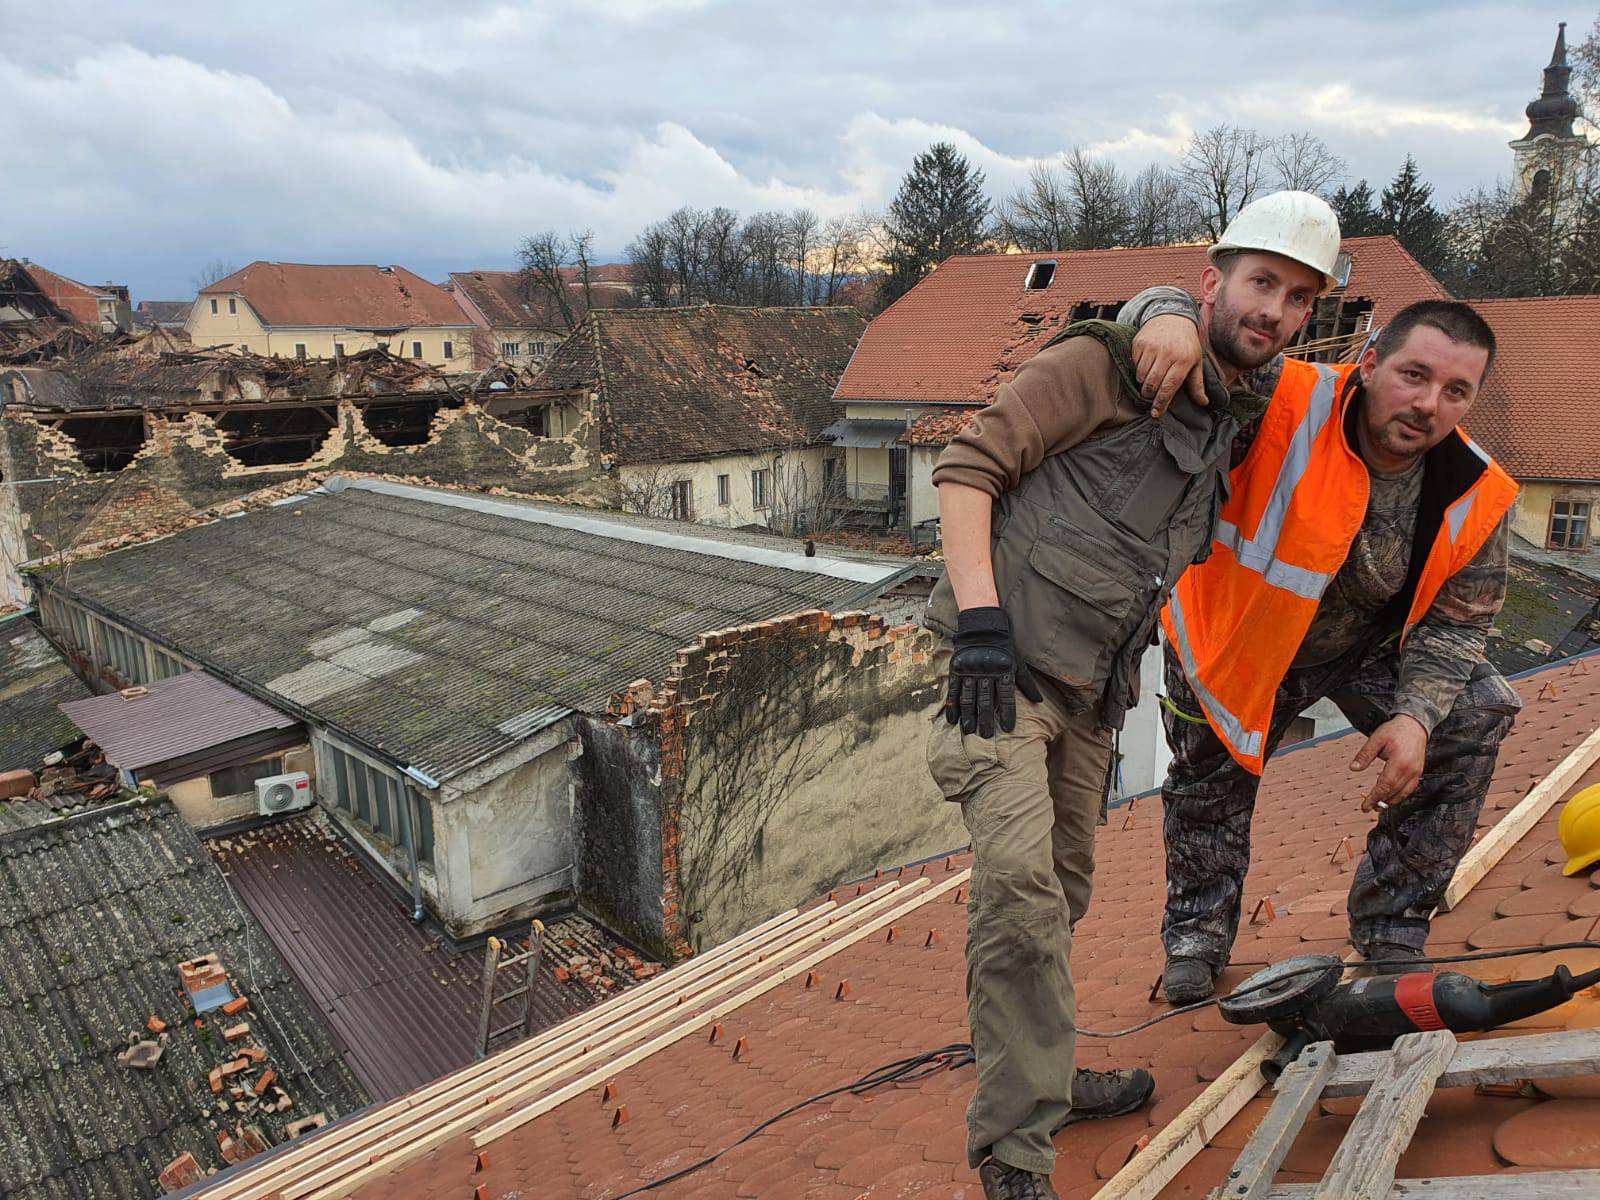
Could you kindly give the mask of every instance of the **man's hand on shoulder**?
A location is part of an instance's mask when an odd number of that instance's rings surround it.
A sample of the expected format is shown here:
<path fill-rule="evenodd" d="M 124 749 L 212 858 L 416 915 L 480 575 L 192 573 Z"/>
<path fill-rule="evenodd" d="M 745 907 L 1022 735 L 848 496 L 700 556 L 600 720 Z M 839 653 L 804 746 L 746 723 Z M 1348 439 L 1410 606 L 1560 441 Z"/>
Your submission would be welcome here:
<path fill-rule="evenodd" d="M 1158 418 L 1164 414 L 1181 387 L 1198 406 L 1208 404 L 1203 377 L 1203 357 L 1198 328 L 1190 318 L 1176 314 L 1168 314 L 1151 318 L 1141 326 L 1133 341 L 1134 361 L 1143 396 L 1151 402 L 1151 417 Z"/>
<path fill-rule="evenodd" d="M 1376 784 L 1362 801 L 1361 810 L 1365 812 L 1387 809 L 1404 801 L 1414 792 L 1420 781 L 1424 768 L 1429 735 L 1421 723 L 1409 715 L 1403 714 L 1393 717 L 1375 730 L 1350 765 L 1352 771 L 1363 771 L 1380 758 L 1385 765 Z"/>

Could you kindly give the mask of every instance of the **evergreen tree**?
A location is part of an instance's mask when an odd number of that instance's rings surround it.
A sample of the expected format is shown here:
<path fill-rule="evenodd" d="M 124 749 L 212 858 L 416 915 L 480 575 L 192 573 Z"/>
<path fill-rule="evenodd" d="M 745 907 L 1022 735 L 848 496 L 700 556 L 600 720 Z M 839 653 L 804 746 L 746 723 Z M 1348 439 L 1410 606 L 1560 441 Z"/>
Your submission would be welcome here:
<path fill-rule="evenodd" d="M 984 250 L 990 205 L 983 193 L 984 176 L 948 143 L 938 143 L 916 157 L 888 210 L 884 226 L 888 244 L 885 260 L 888 270 L 881 296 L 883 304 L 891 303 L 922 279 L 935 265 L 952 255 Z"/>
<path fill-rule="evenodd" d="M 1446 257 L 1446 238 L 1445 219 L 1431 203 L 1432 186 L 1422 181 L 1414 160 L 1410 155 L 1393 181 L 1382 192 L 1379 204 L 1380 232 L 1393 235 L 1422 266 L 1437 274 L 1444 268 Z"/>
<path fill-rule="evenodd" d="M 1343 237 L 1359 237 L 1376 235 L 1385 232 L 1372 191 L 1367 181 L 1363 179 L 1352 188 L 1339 187 L 1330 199 L 1330 203 L 1338 218 Z"/>

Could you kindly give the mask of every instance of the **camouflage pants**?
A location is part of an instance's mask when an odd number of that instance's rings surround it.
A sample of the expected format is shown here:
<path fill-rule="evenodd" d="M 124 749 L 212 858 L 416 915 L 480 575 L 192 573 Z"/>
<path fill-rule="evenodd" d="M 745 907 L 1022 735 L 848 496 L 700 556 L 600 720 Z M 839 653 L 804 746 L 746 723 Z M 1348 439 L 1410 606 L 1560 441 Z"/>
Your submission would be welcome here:
<path fill-rule="evenodd" d="M 1359 950 L 1380 941 L 1422 949 L 1430 921 L 1459 860 L 1470 845 L 1499 751 L 1520 703 L 1508 682 L 1487 662 L 1478 669 L 1429 740 L 1421 783 L 1409 799 L 1382 812 L 1371 830 L 1347 900 L 1352 941 Z M 1173 756 L 1163 788 L 1168 893 L 1162 933 L 1166 953 L 1202 959 L 1219 968 L 1227 963 L 1240 919 L 1243 885 L 1250 859 L 1250 826 L 1260 779 L 1234 761 L 1205 720 L 1171 645 L 1165 650 L 1165 731 Z M 1369 735 L 1390 716 L 1400 668 L 1397 654 L 1364 645 L 1329 664 L 1289 671 L 1278 689 L 1266 747 L 1270 757 L 1291 721 L 1320 698 L 1332 699 L 1359 732 Z"/>

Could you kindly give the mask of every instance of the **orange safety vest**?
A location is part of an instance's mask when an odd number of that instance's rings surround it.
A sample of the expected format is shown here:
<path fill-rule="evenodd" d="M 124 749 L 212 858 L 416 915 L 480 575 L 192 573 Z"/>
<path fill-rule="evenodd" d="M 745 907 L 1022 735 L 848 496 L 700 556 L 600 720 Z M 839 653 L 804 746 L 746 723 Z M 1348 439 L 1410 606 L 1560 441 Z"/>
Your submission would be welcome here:
<path fill-rule="evenodd" d="M 1282 377 L 1248 455 L 1230 475 L 1231 493 L 1214 529 L 1212 555 L 1185 571 L 1162 613 L 1163 626 L 1213 730 L 1238 762 L 1255 774 L 1262 773 L 1276 692 L 1312 622 L 1324 591 L 1344 562 L 1365 517 L 1369 494 L 1369 473 L 1354 447 L 1352 399 L 1358 394 L 1355 364 L 1331 366 L 1285 359 Z M 1400 632 L 1402 641 L 1428 610 L 1443 584 L 1473 558 L 1517 498 L 1518 485 L 1460 429 L 1427 453 L 1417 537 L 1432 539 L 1418 575 L 1415 549 L 1407 583 L 1414 586 Z"/>

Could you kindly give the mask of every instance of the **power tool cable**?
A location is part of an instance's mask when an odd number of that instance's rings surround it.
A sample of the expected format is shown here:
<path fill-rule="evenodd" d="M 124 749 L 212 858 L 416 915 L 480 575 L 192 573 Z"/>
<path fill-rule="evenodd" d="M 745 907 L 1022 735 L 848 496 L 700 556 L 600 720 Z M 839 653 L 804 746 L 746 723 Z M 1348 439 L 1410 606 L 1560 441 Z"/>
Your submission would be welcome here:
<path fill-rule="evenodd" d="M 843 1094 L 864 1095 L 884 1085 L 914 1082 L 943 1070 L 958 1068 L 975 1062 L 971 1043 L 955 1043 L 885 1065 L 849 1083 L 807 1097 L 767 1118 L 715 1153 L 662 1177 L 617 1196 L 614 1200 L 625 1200 L 655 1190 L 692 1175 L 780 1121 L 808 1107 Z M 1521 947 L 1457 955 L 1367 960 L 1349 965 L 1356 967 L 1404 967 L 1479 961 L 1583 949 L 1600 949 L 1600 941 L 1584 940 L 1540 946 Z M 1173 1009 L 1132 1026 L 1114 1031 L 1077 1030 L 1078 1036 L 1105 1039 L 1125 1037 L 1174 1018 L 1218 1004 L 1223 997 L 1214 996 L 1200 1002 Z M 1230 996 L 1244 996 L 1267 987 L 1281 985 L 1282 980 L 1329 969 L 1321 964 L 1288 971 L 1258 985 L 1233 989 Z"/>

